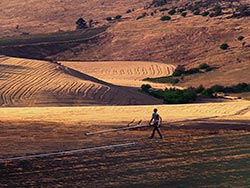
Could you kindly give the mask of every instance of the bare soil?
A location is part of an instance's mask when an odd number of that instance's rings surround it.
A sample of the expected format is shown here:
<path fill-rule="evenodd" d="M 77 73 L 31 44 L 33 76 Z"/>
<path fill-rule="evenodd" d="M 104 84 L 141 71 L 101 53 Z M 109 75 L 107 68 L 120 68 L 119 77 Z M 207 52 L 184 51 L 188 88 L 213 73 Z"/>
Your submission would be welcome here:
<path fill-rule="evenodd" d="M 86 137 L 84 133 L 89 131 L 100 130 L 100 127 L 77 127 L 79 126 L 66 127 L 62 124 L 53 124 L 46 122 L 0 122 L 2 130 L 0 134 L 1 142 L 1 158 L 37 153 L 75 149 L 121 143 L 136 142 L 138 144 L 125 147 L 81 152 L 73 154 L 67 154 L 38 158 L 0 162 L 0 187 L 120 187 L 222 187 L 249 187 L 249 148 L 250 134 L 249 121 L 215 120 L 207 121 L 191 121 L 184 124 L 164 124 L 161 129 L 165 139 L 159 139 L 157 134 L 154 139 L 150 140 L 147 138 L 151 133 L 150 127 L 145 129 L 104 134 Z M 110 128 L 110 125 L 105 125 L 101 129 Z"/>

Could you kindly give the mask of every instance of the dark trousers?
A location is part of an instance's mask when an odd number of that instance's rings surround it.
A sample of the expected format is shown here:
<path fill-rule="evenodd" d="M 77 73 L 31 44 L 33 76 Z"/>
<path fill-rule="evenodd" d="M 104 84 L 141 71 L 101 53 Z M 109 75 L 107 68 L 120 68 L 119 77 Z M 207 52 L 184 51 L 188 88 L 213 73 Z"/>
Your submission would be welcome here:
<path fill-rule="evenodd" d="M 162 138 L 163 138 L 161 133 L 160 132 L 159 128 L 158 127 L 158 123 L 154 123 L 153 127 L 154 125 L 154 128 L 152 134 L 150 137 L 151 138 L 153 138 L 155 133 L 156 130 L 159 135 L 161 139 Z"/>

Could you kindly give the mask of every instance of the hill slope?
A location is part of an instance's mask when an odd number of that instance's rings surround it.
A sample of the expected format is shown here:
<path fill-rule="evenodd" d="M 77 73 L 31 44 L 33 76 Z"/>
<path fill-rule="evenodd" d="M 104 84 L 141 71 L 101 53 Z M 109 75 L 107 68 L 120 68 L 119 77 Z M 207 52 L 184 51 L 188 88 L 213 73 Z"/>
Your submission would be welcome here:
<path fill-rule="evenodd" d="M 11 58 L 3 56 L 0 59 L 0 106 L 40 106 L 75 105 L 106 104 L 111 105 L 115 104 L 119 105 L 124 104 L 153 104 L 160 103 L 160 101 L 143 94 L 132 88 L 116 86 L 94 78 L 61 65 L 44 61 L 31 60 L 15 58 Z"/>

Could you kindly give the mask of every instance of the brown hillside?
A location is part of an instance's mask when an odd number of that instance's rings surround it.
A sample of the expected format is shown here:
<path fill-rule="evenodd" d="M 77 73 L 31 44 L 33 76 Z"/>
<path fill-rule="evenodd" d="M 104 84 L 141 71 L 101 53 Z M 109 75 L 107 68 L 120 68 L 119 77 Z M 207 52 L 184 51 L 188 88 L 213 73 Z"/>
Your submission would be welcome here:
<path fill-rule="evenodd" d="M 97 0 L 81 2 L 79 1 L 54 1 L 48 0 L 41 7 L 39 1 L 30 1 L 23 3 L 16 1 L 8 2 L 4 0 L 1 3 L 0 19 L 2 23 L 2 36 L 11 35 L 18 35 L 23 32 L 34 33 L 41 33 L 54 32 L 60 30 L 75 30 L 75 22 L 79 17 L 83 17 L 87 20 L 92 19 L 99 21 L 99 25 L 108 24 L 105 18 L 109 16 L 122 15 L 122 20 L 109 23 L 110 28 L 96 40 L 90 41 L 71 48 L 70 49 L 49 57 L 60 60 L 103 61 L 117 60 L 126 61 L 131 60 L 150 61 L 154 61 L 177 65 L 183 65 L 187 68 L 197 67 L 200 63 L 206 63 L 217 68 L 211 72 L 204 74 L 185 77 L 180 84 L 183 86 L 196 86 L 202 84 L 206 86 L 210 86 L 216 84 L 227 85 L 236 84 L 240 82 L 248 82 L 249 78 L 248 70 L 250 69 L 249 61 L 250 57 L 249 51 L 250 47 L 250 30 L 249 25 L 250 17 L 230 18 L 235 10 L 239 3 L 250 3 L 246 0 L 241 0 L 232 4 L 234 7 L 230 9 L 230 2 L 215 0 L 207 2 L 206 7 L 202 7 L 201 11 L 211 11 L 218 2 L 223 8 L 221 16 L 214 17 L 194 15 L 189 9 L 185 18 L 178 14 L 171 15 L 171 20 L 163 22 L 159 19 L 164 15 L 168 15 L 169 10 L 174 6 L 181 8 L 193 3 L 193 1 L 184 0 L 180 1 L 170 1 L 165 6 L 145 8 L 153 1 L 146 0 L 124 1 Z M 224 43 L 229 44 L 229 49 L 222 51 L 219 46 Z M 136 18 L 145 12 L 146 16 L 138 20 Z M 243 41 L 236 40 L 240 35 L 245 37 Z M 130 13 L 126 13 L 127 10 L 132 8 L 136 9 Z M 167 8 L 168 11 L 160 11 L 163 8 Z M 16 7 L 21 7 L 17 11 Z M 16 25 L 20 26 L 16 30 Z"/>
<path fill-rule="evenodd" d="M 88 105 L 92 104 L 109 105 L 118 104 L 116 105 L 135 104 L 156 104 L 161 102 L 159 101 L 135 90 L 135 89 L 117 86 L 104 82 L 95 78 L 68 68 L 61 65 L 44 61 L 31 60 L 5 57 L 0 57 L 0 106 L 45 106 L 78 105 Z"/>

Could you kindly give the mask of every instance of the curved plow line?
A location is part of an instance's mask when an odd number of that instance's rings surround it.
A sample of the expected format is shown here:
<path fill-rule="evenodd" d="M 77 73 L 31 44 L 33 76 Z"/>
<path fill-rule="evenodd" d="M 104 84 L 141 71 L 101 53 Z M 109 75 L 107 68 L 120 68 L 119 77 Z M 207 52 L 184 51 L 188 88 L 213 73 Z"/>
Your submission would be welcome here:
<path fill-rule="evenodd" d="M 23 93 L 22 98 L 29 99 L 31 99 L 37 92 L 42 91 L 43 91 L 46 86 L 50 86 L 51 82 L 53 82 L 53 80 L 43 77 L 39 77 L 39 78 L 35 80 L 32 84 L 29 84 L 29 88 L 27 88 L 27 90 Z"/>
<path fill-rule="evenodd" d="M 2 159 L 0 159 L 0 161 L 8 161 L 19 160 L 35 158 L 40 158 L 52 156 L 59 155 L 71 154 L 76 153 L 84 152 L 88 152 L 97 150 L 110 149 L 114 148 L 121 147 L 129 146 L 139 144 L 136 142 L 129 142 L 131 143 L 117 144 L 102 146 L 100 146 L 88 148 L 79 149 L 75 150 L 62 151 L 56 152 L 46 153 L 42 154 L 30 155 L 15 157 L 8 158 Z"/>
<path fill-rule="evenodd" d="M 60 74 L 58 73 L 54 73 L 56 74 L 51 74 L 53 75 L 48 77 L 50 77 L 49 81 L 48 78 L 44 77 L 43 76 L 40 80 L 36 80 L 37 83 L 38 81 L 37 87 L 32 87 L 32 88 L 29 93 L 25 94 L 24 97 L 31 98 L 38 92 L 42 89 L 40 88 L 45 88 L 51 85 L 53 85 L 53 83 L 54 83 L 56 79 L 53 78 L 57 78 Z M 39 84 L 39 88 L 38 86 Z"/>
<path fill-rule="evenodd" d="M 98 84 L 98 86 L 97 84 L 93 93 L 93 97 L 95 100 L 99 100 L 100 99 L 99 95 L 100 97 L 100 92 L 103 86 Z"/>
<path fill-rule="evenodd" d="M 77 96 L 78 96 L 77 92 L 78 88 L 83 84 L 77 82 L 73 82 L 76 83 L 74 86 L 70 88 L 69 94 L 73 94 Z"/>
<path fill-rule="evenodd" d="M 57 91 L 56 92 L 57 95 L 61 95 L 66 92 L 64 92 L 65 88 L 67 89 L 67 86 L 70 84 L 67 82 Z"/>
<path fill-rule="evenodd" d="M 36 84 L 36 80 L 40 79 L 39 78 L 45 77 L 48 75 L 44 72 L 40 73 L 40 71 L 34 71 L 36 72 L 32 72 L 32 76 L 34 77 L 27 76 L 23 79 L 25 79 L 21 86 L 23 87 L 18 91 L 18 95 L 17 95 L 21 101 L 22 100 L 23 100 L 24 95 L 26 91 L 27 90 L 34 85 L 38 85 L 40 84 Z M 22 85 L 25 84 L 25 86 Z"/>
<path fill-rule="evenodd" d="M 75 91 L 78 96 L 82 95 L 81 94 L 80 92 L 82 88 L 87 84 L 85 83 L 81 83 L 78 87 L 78 89 L 77 87 Z"/>
<path fill-rule="evenodd" d="M 108 86 L 104 86 L 105 90 L 101 96 L 100 97 L 101 100 L 105 100 L 104 99 L 107 93 L 110 93 L 108 92 L 112 89 Z"/>
<path fill-rule="evenodd" d="M 94 84 L 93 83 L 87 93 L 87 95 L 86 95 L 88 99 L 92 99 L 93 101 L 94 97 L 93 94 L 95 89 L 93 89 L 97 86 Z"/>
<path fill-rule="evenodd" d="M 96 91 L 95 99 L 100 100 L 98 101 L 102 101 L 103 98 L 100 97 L 104 94 L 105 90 L 106 92 L 106 87 L 101 85 L 100 84 L 98 91 Z"/>
<path fill-rule="evenodd" d="M 89 91 L 93 86 L 93 84 L 88 84 L 85 90 L 84 91 L 83 97 L 85 98 L 86 97 L 87 99 L 87 95 Z"/>

